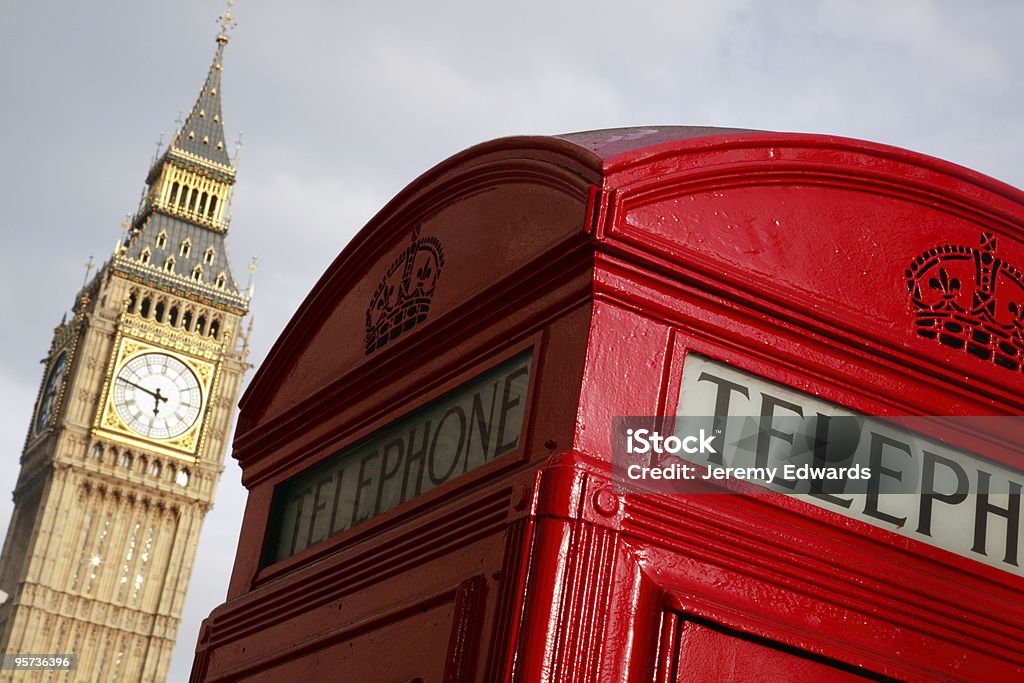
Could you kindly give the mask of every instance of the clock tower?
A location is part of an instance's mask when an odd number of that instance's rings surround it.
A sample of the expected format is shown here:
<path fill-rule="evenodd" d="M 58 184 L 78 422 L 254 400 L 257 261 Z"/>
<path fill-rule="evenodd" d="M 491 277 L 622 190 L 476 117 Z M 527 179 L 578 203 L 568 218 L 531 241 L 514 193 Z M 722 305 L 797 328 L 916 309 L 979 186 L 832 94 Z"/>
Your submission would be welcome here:
<path fill-rule="evenodd" d="M 11 654 L 75 653 L 79 673 L 101 681 L 154 681 L 166 678 L 204 515 L 210 509 L 222 468 L 248 353 L 248 334 L 242 327 L 251 294 L 238 286 L 224 248 L 236 168 L 226 149 L 221 106 L 222 59 L 231 19 L 229 3 L 211 67 L 193 110 L 149 170 L 143 202 L 113 254 L 76 296 L 72 316 L 55 328 L 14 491 L 15 508 L 0 559 L 0 590 L 7 596 L 0 608 L 0 652 Z"/>

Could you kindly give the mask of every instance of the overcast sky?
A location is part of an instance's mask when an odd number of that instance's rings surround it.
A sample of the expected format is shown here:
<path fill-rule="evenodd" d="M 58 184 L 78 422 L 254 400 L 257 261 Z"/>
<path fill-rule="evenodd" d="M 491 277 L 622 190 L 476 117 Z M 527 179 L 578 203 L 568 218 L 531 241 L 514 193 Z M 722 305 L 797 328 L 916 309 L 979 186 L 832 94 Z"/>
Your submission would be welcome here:
<path fill-rule="evenodd" d="M 258 255 L 252 361 L 258 364 L 320 274 L 357 230 L 395 193 L 432 165 L 474 143 L 511 134 L 548 134 L 609 127 L 662 124 L 705 125 L 834 134 L 892 144 L 950 160 L 1024 188 L 1024 40 L 1024 4 L 1017 0 L 975 2 L 912 0 L 681 0 L 615 2 L 520 0 L 501 9 L 487 2 L 240 2 L 234 8 L 237 25 L 225 55 L 222 94 L 228 139 L 244 134 L 228 246 L 235 274 L 244 284 L 250 256 Z M 189 111 L 206 76 L 214 50 L 221 0 L 0 2 L 0 211 L 4 333 L 0 373 L 0 535 L 9 523 L 12 491 L 53 328 L 73 301 L 90 254 L 100 263 L 109 256 L 127 213 L 135 210 L 159 134 L 171 135 L 179 110 Z M 235 461 L 229 457 L 214 509 L 207 519 L 169 680 L 186 681 L 201 619 L 223 600 L 245 499 Z"/>

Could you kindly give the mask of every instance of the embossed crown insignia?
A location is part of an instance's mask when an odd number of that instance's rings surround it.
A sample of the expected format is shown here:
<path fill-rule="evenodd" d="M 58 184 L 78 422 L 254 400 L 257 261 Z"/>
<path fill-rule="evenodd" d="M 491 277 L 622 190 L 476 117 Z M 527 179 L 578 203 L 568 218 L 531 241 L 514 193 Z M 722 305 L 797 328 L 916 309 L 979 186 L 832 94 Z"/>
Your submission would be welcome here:
<path fill-rule="evenodd" d="M 996 253 L 996 237 L 989 233 L 982 233 L 980 247 L 944 245 L 929 250 L 914 259 L 905 273 L 916 313 L 916 329 L 919 334 L 1014 371 L 1021 370 L 1024 359 L 1024 276 L 1018 268 L 1001 260 Z"/>
<path fill-rule="evenodd" d="M 394 261 L 379 284 L 370 302 L 366 315 L 365 354 L 369 354 L 426 320 L 444 261 L 444 252 L 439 240 L 434 237 L 419 238 L 420 227 L 412 231 L 410 245 Z"/>

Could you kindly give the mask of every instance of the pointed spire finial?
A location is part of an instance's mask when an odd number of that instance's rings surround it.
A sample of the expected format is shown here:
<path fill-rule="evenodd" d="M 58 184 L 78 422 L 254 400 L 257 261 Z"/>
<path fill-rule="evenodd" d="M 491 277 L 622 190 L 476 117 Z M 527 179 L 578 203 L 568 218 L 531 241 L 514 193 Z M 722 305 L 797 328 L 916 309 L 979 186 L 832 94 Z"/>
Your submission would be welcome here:
<path fill-rule="evenodd" d="M 221 43 L 227 43 L 229 39 L 229 30 L 235 26 L 231 10 L 234 4 L 234 0 L 227 0 L 227 10 L 217 19 L 221 25 L 221 30 L 217 37 L 217 41 Z"/>
<path fill-rule="evenodd" d="M 119 239 L 115 242 L 114 249 L 114 254 L 115 256 L 122 253 L 126 250 L 126 246 L 128 242 L 128 235 L 132 225 L 132 215 L 128 213 L 121 225 L 122 229 L 122 233 Z"/>
<path fill-rule="evenodd" d="M 83 279 L 82 287 L 84 288 L 88 281 L 89 274 L 94 267 L 93 255 L 90 255 L 89 260 L 85 266 L 85 275 Z"/>
<path fill-rule="evenodd" d="M 159 156 L 162 146 L 165 133 L 162 130 L 156 143 L 156 148 L 151 164 L 155 163 Z"/>
<path fill-rule="evenodd" d="M 247 295 L 251 300 L 254 290 L 254 278 L 257 267 L 257 256 L 254 255 L 248 267 L 249 273 L 247 288 Z"/>
<path fill-rule="evenodd" d="M 245 332 L 240 334 L 238 340 L 237 350 L 241 352 L 243 361 L 247 359 L 249 352 L 250 340 L 253 332 L 254 324 L 254 315 L 250 313 L 247 328 Z"/>

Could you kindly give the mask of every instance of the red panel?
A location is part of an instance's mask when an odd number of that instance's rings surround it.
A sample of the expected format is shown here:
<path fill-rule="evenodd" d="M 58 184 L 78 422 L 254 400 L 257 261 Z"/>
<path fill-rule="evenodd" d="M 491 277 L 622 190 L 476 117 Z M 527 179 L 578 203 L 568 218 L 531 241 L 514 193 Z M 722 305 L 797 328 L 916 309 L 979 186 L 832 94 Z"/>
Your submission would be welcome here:
<path fill-rule="evenodd" d="M 663 608 L 735 631 L 738 637 L 779 648 L 819 664 L 911 680 L 1003 681 L 1024 677 L 1024 594 L 1020 587 L 1001 586 L 990 578 L 937 563 L 913 551 L 862 536 L 862 524 L 835 517 L 818 521 L 814 510 L 794 500 L 790 510 L 774 509 L 766 498 L 734 495 L 661 496 L 621 496 L 611 492 L 601 464 L 567 453 L 544 469 L 536 499 L 537 531 L 528 568 L 514 680 L 532 682 L 561 680 L 650 681 L 657 667 L 655 650 L 665 653 Z"/>
<path fill-rule="evenodd" d="M 664 397 L 659 389 L 665 384 L 666 357 L 670 336 L 669 327 L 628 311 L 599 302 L 595 304 L 591 326 L 587 362 L 581 390 L 580 411 L 577 420 L 574 448 L 598 457 L 610 458 L 612 418 L 617 415 L 658 415 L 663 413 Z"/>
<path fill-rule="evenodd" d="M 664 665 L 668 672 L 665 680 L 686 683 L 697 681 L 704 683 L 725 683 L 760 680 L 775 683 L 804 683 L 814 681 L 820 683 L 848 683 L 867 680 L 864 676 L 850 671 L 846 667 L 787 648 L 776 646 L 767 641 L 751 638 L 743 634 L 683 620 L 677 627 L 676 641 Z M 872 675 L 868 680 L 879 680 Z"/>
<path fill-rule="evenodd" d="M 357 631 L 348 637 L 310 653 L 291 652 L 272 666 L 262 668 L 256 673 L 246 672 L 245 680 L 255 683 L 279 683 L 283 681 L 323 681 L 340 680 L 379 683 L 444 680 L 446 656 L 445 647 L 452 621 L 452 604 L 433 608 L 422 607 L 409 614 L 390 628 L 361 633 Z M 228 678 L 207 680 L 233 680 L 234 673 L 230 672 Z M 407 647 L 395 647 L 399 643 L 409 644 Z"/>
<path fill-rule="evenodd" d="M 329 381 L 367 362 L 377 367 L 399 340 L 367 356 L 365 341 L 367 322 L 373 314 L 369 307 L 391 268 L 416 239 L 437 240 L 444 255 L 426 324 L 436 321 L 461 303 L 510 277 L 529 277 L 543 260 L 566 252 L 573 237 L 584 232 L 589 182 L 559 165 L 530 159 L 510 159 L 492 152 L 443 172 L 434 171 L 413 185 L 384 209 L 342 252 L 304 302 L 243 397 L 239 431 L 244 433 L 256 418 L 272 417 L 324 387 Z"/>
<path fill-rule="evenodd" d="M 950 288 L 962 310 L 971 309 L 977 291 L 992 311 L 966 314 L 966 320 L 992 315 L 1013 351 L 1012 364 L 1024 359 L 1024 340 L 1006 318 L 1024 309 L 1024 194 L 961 168 L 899 150 L 846 140 L 753 134 L 664 145 L 609 161 L 610 173 L 604 185 L 615 190 L 603 232 L 606 249 L 639 266 L 637 280 L 649 280 L 653 271 L 668 272 L 673 285 L 695 287 L 711 308 L 740 310 L 746 316 L 763 318 L 765 327 L 786 323 L 835 341 L 840 352 L 847 346 L 867 346 L 876 358 L 899 357 L 902 365 L 929 363 L 956 383 L 968 378 L 976 392 L 998 394 L 1002 402 L 1016 407 L 997 412 L 1024 411 L 1024 375 L 1017 366 L 1008 369 L 995 363 L 996 343 L 987 342 L 988 362 L 983 361 L 984 349 L 967 352 L 968 332 L 946 344 L 922 336 L 908 274 L 935 258 L 946 259 L 917 281 L 923 302 L 933 305 L 941 289 L 940 267 L 948 270 Z M 986 253 L 999 264 L 1003 278 L 987 284 L 974 263 Z M 667 307 L 678 308 L 679 291 L 664 294 Z M 932 409 L 941 414 L 970 414 L 959 411 Z M 833 375 L 845 375 L 838 365 Z"/>

